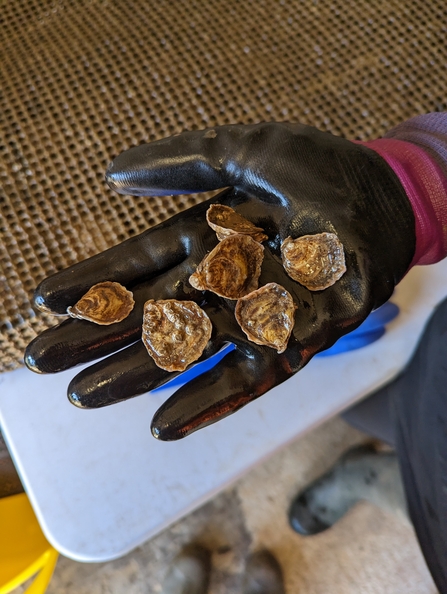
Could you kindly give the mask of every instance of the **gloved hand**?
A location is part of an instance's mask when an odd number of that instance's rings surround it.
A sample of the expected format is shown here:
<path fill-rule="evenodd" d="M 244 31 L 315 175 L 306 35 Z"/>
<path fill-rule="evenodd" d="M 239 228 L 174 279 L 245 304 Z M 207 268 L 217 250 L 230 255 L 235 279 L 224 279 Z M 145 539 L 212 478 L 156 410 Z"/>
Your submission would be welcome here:
<path fill-rule="evenodd" d="M 229 126 L 184 134 L 126 150 L 111 163 L 105 179 L 119 193 L 147 196 L 198 192 L 229 187 L 212 200 L 200 204 L 127 241 L 44 280 L 36 290 L 35 303 L 39 309 L 63 315 L 93 284 L 106 280 L 117 281 L 132 290 L 137 304 L 128 319 L 110 326 L 98 326 L 83 320 L 70 319 L 44 332 L 28 346 L 25 360 L 30 369 L 40 372 L 54 372 L 110 355 L 74 377 L 67 392 L 71 401 L 79 407 L 94 408 L 116 403 L 150 390 L 168 381 L 174 375 L 156 367 L 140 340 L 143 304 L 147 299 L 184 299 L 197 301 L 213 321 L 213 335 L 201 359 L 209 357 L 229 341 L 237 346 L 216 367 L 179 389 L 154 415 L 152 433 L 161 440 L 175 440 L 230 414 L 295 374 L 318 352 L 331 346 L 336 340 L 362 323 L 371 311 L 384 303 L 407 271 L 415 251 L 415 224 L 413 211 L 402 186 L 392 169 L 377 153 L 365 147 L 303 125 L 283 123 L 270 123 L 244 126 Z M 211 202 L 227 204 L 268 233 L 259 287 L 271 281 L 281 284 L 289 291 L 298 307 L 294 329 L 287 350 L 279 356 L 274 349 L 249 342 L 234 319 L 235 302 L 192 288 L 187 280 L 205 254 L 218 244 L 215 233 L 207 224 L 205 214 Z M 322 232 L 335 232 L 345 247 L 347 273 L 327 290 L 311 292 L 287 276 L 281 262 L 280 246 L 283 239 Z"/>

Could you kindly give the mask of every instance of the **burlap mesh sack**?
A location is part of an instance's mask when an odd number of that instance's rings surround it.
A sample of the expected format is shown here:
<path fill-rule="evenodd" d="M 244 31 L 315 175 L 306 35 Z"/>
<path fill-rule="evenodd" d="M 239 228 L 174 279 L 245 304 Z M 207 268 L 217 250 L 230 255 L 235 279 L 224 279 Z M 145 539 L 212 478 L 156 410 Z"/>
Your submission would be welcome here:
<path fill-rule="evenodd" d="M 1 293 L 0 370 L 10 370 L 21 364 L 24 347 L 36 334 L 58 320 L 32 310 L 32 292 L 38 282 L 46 276 L 109 247 L 196 203 L 202 196 L 167 197 L 151 199 L 115 196 L 102 180 L 108 162 L 124 148 L 182 131 L 229 123 L 250 123 L 265 120 L 301 121 L 345 137 L 365 139 L 376 137 L 397 123 L 419 113 L 447 109 L 446 0 L 384 0 L 220 1 L 65 1 L 11 0 L 2 2 L 0 43 L 1 199 L 0 289 Z"/>

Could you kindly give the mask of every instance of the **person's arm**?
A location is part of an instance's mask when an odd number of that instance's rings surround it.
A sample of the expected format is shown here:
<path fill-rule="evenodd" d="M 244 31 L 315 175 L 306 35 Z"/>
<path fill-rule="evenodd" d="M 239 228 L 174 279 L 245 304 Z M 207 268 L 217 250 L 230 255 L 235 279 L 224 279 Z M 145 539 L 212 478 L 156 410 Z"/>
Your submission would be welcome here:
<path fill-rule="evenodd" d="M 415 215 L 416 233 L 416 249 L 412 264 L 430 264 L 442 260 L 447 254 L 447 112 L 437 112 L 414 117 L 402 123 L 385 134 L 383 138 L 363 144 L 374 150 L 385 159 L 395 172 L 403 186 L 410 201 Z"/>

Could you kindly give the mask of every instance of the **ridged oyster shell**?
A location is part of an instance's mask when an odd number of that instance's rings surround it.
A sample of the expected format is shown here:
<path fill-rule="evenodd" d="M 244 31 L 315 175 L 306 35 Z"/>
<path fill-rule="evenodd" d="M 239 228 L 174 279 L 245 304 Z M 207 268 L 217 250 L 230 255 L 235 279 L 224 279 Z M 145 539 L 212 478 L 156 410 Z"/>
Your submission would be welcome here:
<path fill-rule="evenodd" d="M 202 261 L 189 279 L 190 284 L 198 290 L 208 290 L 228 299 L 237 299 L 249 293 L 257 288 L 264 254 L 264 247 L 249 236 L 237 234 L 223 239 Z"/>
<path fill-rule="evenodd" d="M 276 349 L 279 354 L 285 351 L 294 325 L 294 318 L 296 307 L 290 294 L 285 288 L 276 283 L 269 283 L 238 300 L 235 309 L 236 320 L 250 341 Z"/>
<path fill-rule="evenodd" d="M 263 229 L 256 226 L 236 212 L 233 208 L 219 204 L 212 204 L 206 214 L 207 221 L 210 226 L 216 233 L 217 237 L 220 241 L 229 236 L 236 234 L 250 235 L 256 241 L 260 243 L 264 241 L 268 238 Z"/>
<path fill-rule="evenodd" d="M 67 313 L 72 317 L 93 322 L 100 325 L 108 325 L 120 322 L 126 318 L 134 308 L 134 304 L 133 293 L 117 282 L 106 281 L 96 284 L 90 288 L 86 294 L 73 306 L 67 308 Z"/>
<path fill-rule="evenodd" d="M 328 288 L 341 278 L 346 271 L 344 248 L 337 236 L 332 233 L 325 232 L 317 234 L 303 236 L 296 239 L 289 237 L 282 243 L 281 249 L 283 266 L 290 277 L 312 291 L 319 291 Z"/>
<path fill-rule="evenodd" d="M 177 371 L 184 371 L 188 365 L 197 360 L 201 355 L 211 336 L 212 330 L 212 324 L 206 313 L 194 301 L 181 301 L 171 299 L 167 300 L 148 300 L 144 306 L 142 340 L 148 352 L 158 367 L 170 372 Z"/>

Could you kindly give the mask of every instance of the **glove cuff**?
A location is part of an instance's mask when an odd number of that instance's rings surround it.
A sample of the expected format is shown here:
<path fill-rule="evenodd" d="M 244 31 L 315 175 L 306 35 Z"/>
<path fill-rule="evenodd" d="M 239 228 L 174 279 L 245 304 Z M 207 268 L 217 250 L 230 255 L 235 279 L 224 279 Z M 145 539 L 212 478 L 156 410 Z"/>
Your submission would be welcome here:
<path fill-rule="evenodd" d="M 405 141 L 386 138 L 382 138 L 372 141 L 359 143 L 375 151 L 386 161 L 396 174 L 401 183 L 412 206 L 415 218 L 416 248 L 411 267 L 417 264 L 431 264 L 442 260 L 447 254 L 447 179 L 442 170 L 433 158 L 428 155 L 424 150 L 413 144 Z"/>

